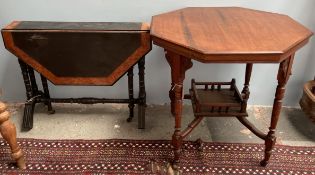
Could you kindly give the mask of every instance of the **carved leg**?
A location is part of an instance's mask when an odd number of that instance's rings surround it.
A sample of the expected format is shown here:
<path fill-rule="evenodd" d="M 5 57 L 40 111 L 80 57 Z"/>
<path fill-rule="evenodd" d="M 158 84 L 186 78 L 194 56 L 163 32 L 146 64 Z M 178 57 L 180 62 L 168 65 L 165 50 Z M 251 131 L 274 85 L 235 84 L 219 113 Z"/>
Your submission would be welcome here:
<path fill-rule="evenodd" d="M 175 110 L 174 112 L 175 106 L 175 95 L 174 90 L 173 86 L 174 88 L 174 84 L 172 81 L 171 85 L 171 89 L 169 91 L 169 96 L 171 103 L 170 101 L 171 108 L 171 112 L 174 117 L 175 115 Z"/>
<path fill-rule="evenodd" d="M 28 130 L 32 129 L 33 125 L 33 114 L 35 103 L 34 95 L 32 89 L 32 87 L 30 79 L 28 70 L 28 66 L 21 60 L 19 58 L 19 62 L 21 69 L 23 77 L 26 90 L 27 101 L 25 104 L 23 119 L 22 129 L 24 130 Z"/>
<path fill-rule="evenodd" d="M 140 129 L 144 129 L 145 127 L 145 117 L 146 99 L 145 82 L 145 57 L 144 57 L 138 62 L 139 76 L 139 99 L 140 101 L 138 107 L 138 128 Z"/>
<path fill-rule="evenodd" d="M 172 137 L 172 143 L 174 151 L 174 157 L 173 168 L 178 170 L 178 166 L 180 155 L 183 137 L 181 135 L 181 128 L 182 106 L 182 97 L 183 83 L 185 76 L 185 71 L 192 67 L 192 63 L 190 59 L 184 57 L 168 51 L 166 51 L 166 58 L 171 68 L 172 80 L 172 86 L 171 90 L 172 90 L 174 94 L 174 98 L 172 99 L 171 99 L 173 104 L 171 112 L 175 115 L 175 129 L 174 133 Z"/>
<path fill-rule="evenodd" d="M 44 92 L 44 94 L 45 98 L 49 100 L 50 98 L 49 90 L 47 80 L 43 75 L 41 75 L 41 79 Z M 44 104 L 47 105 L 49 115 L 50 114 L 54 114 L 55 112 L 55 110 L 53 110 L 52 105 L 50 101 L 48 101 Z"/>
<path fill-rule="evenodd" d="M 23 119 L 22 130 L 27 131 L 33 128 L 33 118 L 35 103 L 36 103 L 34 98 L 33 98 L 25 103 Z"/>
<path fill-rule="evenodd" d="M 131 122 L 131 121 L 134 116 L 134 108 L 135 104 L 134 106 L 133 85 L 133 67 L 131 67 L 128 72 L 127 74 L 128 78 L 128 85 L 129 101 L 130 99 L 129 103 L 128 108 L 129 106 L 129 116 L 127 120 L 127 122 Z"/>
<path fill-rule="evenodd" d="M 251 63 L 247 63 L 246 66 L 245 77 L 244 88 L 243 86 L 242 94 L 244 101 L 242 105 L 241 113 L 242 112 L 246 112 L 247 104 L 247 102 L 249 98 L 250 93 L 249 89 L 249 85 L 252 69 L 253 64 Z"/>
<path fill-rule="evenodd" d="M 34 71 L 32 67 L 31 69 L 31 67 L 27 65 L 26 68 L 27 66 L 27 72 L 28 72 L 31 85 L 33 95 L 36 96 L 34 95 L 38 95 L 41 93 L 38 91 L 38 87 L 36 81 Z"/>
<path fill-rule="evenodd" d="M 33 97 L 34 94 L 33 93 L 31 84 L 28 72 L 28 67 L 23 61 L 19 59 L 18 61 L 19 61 L 20 66 L 22 73 L 23 78 L 26 90 L 26 92 L 27 100 L 28 100 Z"/>
<path fill-rule="evenodd" d="M 271 119 L 271 123 L 269 129 L 269 131 L 265 140 L 265 155 L 264 160 L 261 161 L 261 166 L 265 166 L 267 165 L 271 155 L 272 150 L 276 141 L 276 138 L 275 133 L 277 124 L 281 110 L 282 104 L 282 100 L 284 96 L 285 92 L 285 86 L 291 74 L 291 69 L 294 57 L 294 55 L 293 55 L 281 62 L 279 67 L 277 79 L 278 80 L 278 84 L 275 95 Z"/>
<path fill-rule="evenodd" d="M 15 125 L 11 122 L 9 120 L 10 115 L 9 112 L 5 111 L 6 110 L 6 106 L 2 103 L 0 101 L 0 131 L 3 138 L 7 141 L 10 146 L 12 154 L 12 158 L 16 161 L 19 168 L 21 169 L 25 169 L 26 167 L 23 155 L 24 155 L 22 151 L 17 143 L 16 138 L 16 130 Z"/>

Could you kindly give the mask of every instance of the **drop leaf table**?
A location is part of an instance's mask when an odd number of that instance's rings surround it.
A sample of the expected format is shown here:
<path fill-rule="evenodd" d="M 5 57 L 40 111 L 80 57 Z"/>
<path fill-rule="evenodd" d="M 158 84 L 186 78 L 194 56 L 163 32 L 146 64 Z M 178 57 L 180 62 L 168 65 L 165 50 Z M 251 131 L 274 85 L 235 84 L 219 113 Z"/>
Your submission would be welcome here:
<path fill-rule="evenodd" d="M 49 113 L 54 113 L 51 103 L 81 103 L 85 104 L 104 103 L 128 103 L 130 111 L 129 117 L 126 121 L 131 121 L 133 114 L 135 104 L 138 104 L 139 110 L 138 128 L 144 128 L 145 124 L 145 104 L 146 99 L 144 79 L 144 57 L 151 49 L 151 44 L 149 32 L 149 25 L 142 23 L 114 22 L 49 22 L 27 21 L 14 21 L 2 30 L 2 34 L 5 46 L 9 51 L 18 57 L 25 85 L 27 98 L 25 105 L 23 121 L 23 129 L 28 130 L 33 127 L 33 117 L 34 107 L 36 103 L 43 103 L 47 105 Z M 129 99 L 82 98 L 51 98 L 48 90 L 47 79 L 56 85 L 103 85 L 107 86 L 112 85 L 126 73 L 128 74 L 128 85 Z M 133 66 L 138 63 L 139 70 L 139 97 L 134 99 L 133 80 Z M 39 91 L 34 74 L 34 69 L 40 74 L 42 83 L 43 91 Z"/>

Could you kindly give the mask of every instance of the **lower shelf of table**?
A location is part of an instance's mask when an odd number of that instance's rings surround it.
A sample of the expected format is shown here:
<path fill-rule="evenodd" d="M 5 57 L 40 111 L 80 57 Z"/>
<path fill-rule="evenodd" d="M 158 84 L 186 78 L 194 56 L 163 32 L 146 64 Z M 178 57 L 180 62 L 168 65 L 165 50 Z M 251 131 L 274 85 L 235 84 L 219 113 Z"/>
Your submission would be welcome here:
<path fill-rule="evenodd" d="M 246 106 L 243 99 L 242 94 L 240 94 L 235 84 L 234 78 L 231 82 L 196 82 L 192 79 L 192 86 L 189 91 L 189 95 L 185 95 L 185 99 L 190 99 L 192 103 L 194 114 L 196 116 L 210 117 L 213 116 L 227 117 L 248 116 L 246 110 Z M 205 88 L 200 88 L 201 85 Z M 228 86 L 228 88 L 225 87 Z"/>

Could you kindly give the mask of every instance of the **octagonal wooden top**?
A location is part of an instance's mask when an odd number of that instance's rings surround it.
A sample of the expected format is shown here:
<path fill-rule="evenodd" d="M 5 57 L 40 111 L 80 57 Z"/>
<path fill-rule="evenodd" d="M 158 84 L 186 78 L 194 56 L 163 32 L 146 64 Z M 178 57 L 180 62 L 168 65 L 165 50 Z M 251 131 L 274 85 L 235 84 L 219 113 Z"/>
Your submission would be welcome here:
<path fill-rule="evenodd" d="M 285 15 L 235 7 L 191 7 L 153 16 L 151 26 L 151 36 L 154 44 L 158 45 L 166 49 L 190 58 L 198 60 L 202 62 L 280 62 L 292 54 L 298 49 L 307 43 L 313 33 L 309 30 L 289 17 Z"/>
<path fill-rule="evenodd" d="M 10 24 L 1 31 L 6 48 L 20 59 L 50 80 L 52 83 L 60 85 L 112 85 L 146 54 L 151 50 L 151 42 L 149 32 L 149 25 L 142 23 L 110 22 L 55 22 L 15 21 Z"/>

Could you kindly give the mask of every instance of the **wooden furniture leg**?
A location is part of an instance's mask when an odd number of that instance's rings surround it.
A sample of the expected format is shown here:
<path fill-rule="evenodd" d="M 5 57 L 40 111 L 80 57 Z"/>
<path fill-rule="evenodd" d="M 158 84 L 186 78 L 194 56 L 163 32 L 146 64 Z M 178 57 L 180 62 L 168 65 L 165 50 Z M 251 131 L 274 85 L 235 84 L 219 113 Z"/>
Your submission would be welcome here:
<path fill-rule="evenodd" d="M 277 124 L 281 110 L 282 106 L 282 100 L 284 96 L 285 92 L 285 86 L 291 74 L 291 70 L 294 58 L 294 55 L 291 56 L 280 63 L 277 77 L 278 83 L 278 84 L 275 95 L 271 119 L 271 122 L 268 133 L 265 140 L 265 154 L 264 158 L 265 159 L 260 162 L 261 166 L 265 166 L 267 165 L 271 155 L 273 147 L 274 147 L 276 140 L 276 138 L 275 133 Z"/>
<path fill-rule="evenodd" d="M 18 59 L 22 73 L 23 78 L 26 90 L 26 94 L 27 100 L 31 99 L 33 96 L 32 88 L 30 78 L 28 72 L 28 67 L 22 60 Z"/>
<path fill-rule="evenodd" d="M 41 80 L 43 88 L 45 98 L 48 99 L 50 99 L 50 95 L 48 85 L 47 80 L 41 73 L 40 77 L 41 75 Z M 52 107 L 51 101 L 48 100 L 48 101 L 43 104 L 47 105 L 49 115 L 50 114 L 54 114 L 55 112 L 55 111 Z"/>
<path fill-rule="evenodd" d="M 40 93 L 38 89 L 38 87 L 36 81 L 34 71 L 32 67 L 31 69 L 31 67 L 27 65 L 26 68 L 27 66 L 27 72 L 28 72 L 31 85 L 32 94 L 35 96 L 35 95 L 39 95 Z"/>
<path fill-rule="evenodd" d="M 140 129 L 144 129 L 145 127 L 145 117 L 146 99 L 145 82 L 145 57 L 143 57 L 139 60 L 138 64 L 139 74 L 138 72 L 139 78 L 139 93 L 138 114 L 138 128 Z"/>
<path fill-rule="evenodd" d="M 129 110 L 129 116 L 127 120 L 127 122 L 130 122 L 134 116 L 134 105 L 135 107 L 134 100 L 133 83 L 133 67 L 131 67 L 128 72 L 127 74 L 128 78 L 128 86 L 129 102 L 129 106 L 128 104 Z"/>
<path fill-rule="evenodd" d="M 32 88 L 31 79 L 29 73 L 28 66 L 20 59 L 18 60 L 21 68 L 22 73 L 25 86 L 26 90 L 27 101 L 25 102 L 25 106 L 24 111 L 22 129 L 24 130 L 28 130 L 32 129 L 33 125 L 33 117 L 34 109 L 36 101 L 35 102 L 36 95 L 35 97 Z"/>
<path fill-rule="evenodd" d="M 174 117 L 175 115 L 175 110 L 174 112 L 175 106 L 175 95 L 174 88 L 173 88 L 175 84 L 174 85 L 173 80 L 171 84 L 171 89 L 169 91 L 169 97 L 171 102 L 170 103 L 171 109 L 171 113 Z"/>
<path fill-rule="evenodd" d="M 22 151 L 17 143 L 16 136 L 16 128 L 14 124 L 9 120 L 10 115 L 8 111 L 6 111 L 6 106 L 4 103 L 0 102 L 0 131 L 2 136 L 8 143 L 11 149 L 12 155 L 11 155 L 14 160 L 16 161 L 17 165 L 20 169 L 25 169 L 26 167 L 24 157 L 24 155 Z"/>
<path fill-rule="evenodd" d="M 175 170 L 178 169 L 178 166 L 180 155 L 182 143 L 183 138 L 181 134 L 181 124 L 182 110 L 183 82 L 185 78 L 185 71 L 192 67 L 192 63 L 190 59 L 184 57 L 176 54 L 169 51 L 166 51 L 166 58 L 171 68 L 172 83 L 171 92 L 175 94 L 174 95 L 171 99 L 172 109 L 171 108 L 172 113 L 175 117 L 175 129 L 174 133 L 172 137 L 172 142 L 174 153 L 173 167 Z"/>
<path fill-rule="evenodd" d="M 244 112 L 246 112 L 247 106 L 247 102 L 249 98 L 250 93 L 249 88 L 249 84 L 251 76 L 252 69 L 253 65 L 252 63 L 248 63 L 246 64 L 245 79 L 244 86 L 242 91 L 242 95 L 244 100 L 241 111 Z"/>

